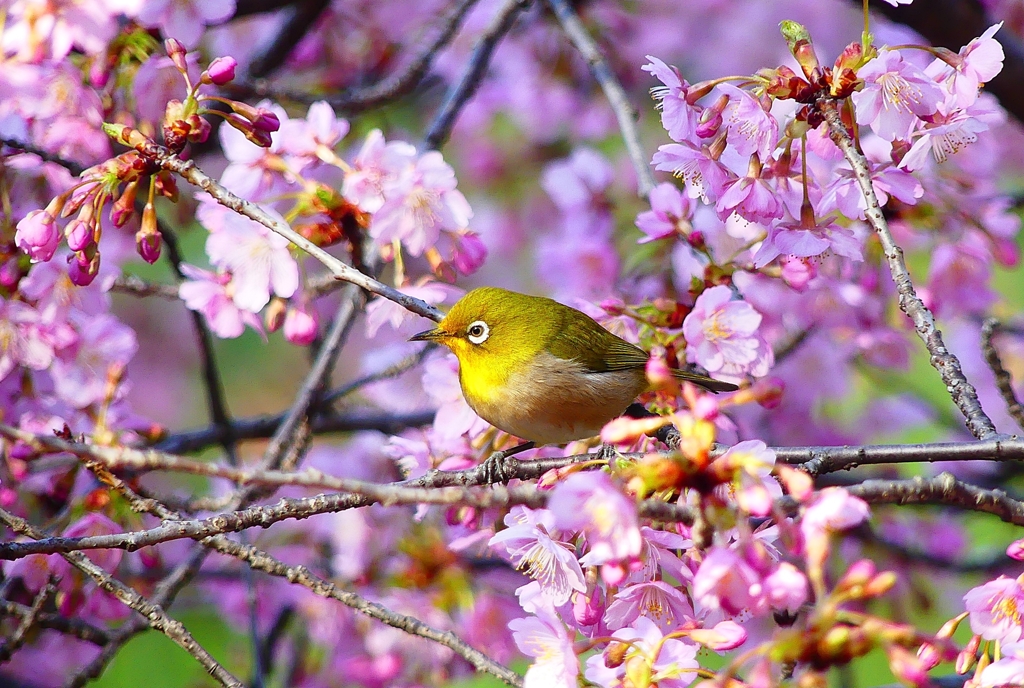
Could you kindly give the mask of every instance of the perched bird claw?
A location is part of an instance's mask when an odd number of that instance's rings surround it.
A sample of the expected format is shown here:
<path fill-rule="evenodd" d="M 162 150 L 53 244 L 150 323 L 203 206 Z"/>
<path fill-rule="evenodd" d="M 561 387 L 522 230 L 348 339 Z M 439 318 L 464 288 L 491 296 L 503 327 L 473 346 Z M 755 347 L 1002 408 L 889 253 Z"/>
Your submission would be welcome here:
<path fill-rule="evenodd" d="M 527 442 L 507 450 L 493 452 L 479 467 L 485 484 L 506 483 L 518 475 L 519 462 L 514 455 L 534 447 L 535 442 Z"/>
<path fill-rule="evenodd" d="M 617 457 L 618 453 L 614 446 L 609 444 L 602 444 L 596 453 L 596 458 L 601 461 L 610 462 Z"/>

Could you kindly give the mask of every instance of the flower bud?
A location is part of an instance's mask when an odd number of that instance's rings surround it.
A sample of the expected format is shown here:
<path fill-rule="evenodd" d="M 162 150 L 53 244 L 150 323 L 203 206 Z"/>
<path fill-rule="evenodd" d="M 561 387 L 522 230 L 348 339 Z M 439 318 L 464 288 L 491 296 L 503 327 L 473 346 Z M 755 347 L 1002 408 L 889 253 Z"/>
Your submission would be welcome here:
<path fill-rule="evenodd" d="M 233 57 L 227 56 L 222 56 L 214 59 L 201 77 L 202 83 L 210 83 L 220 86 L 224 85 L 232 81 L 235 77 L 235 71 L 237 66 L 237 62 Z"/>
<path fill-rule="evenodd" d="M 93 243 L 94 235 L 93 227 L 76 218 L 67 225 L 65 229 L 65 235 L 68 246 L 72 251 L 82 251 Z"/>
<path fill-rule="evenodd" d="M 91 248 L 84 251 L 74 253 L 69 259 L 69 268 L 68 272 L 70 280 L 76 285 L 82 287 L 90 285 L 93 281 L 98 273 L 100 265 L 100 254 L 98 250 L 94 252 L 91 258 L 88 254 L 92 251 Z"/>
<path fill-rule="evenodd" d="M 264 324 L 268 332 L 275 332 L 280 329 L 284 322 L 287 309 L 287 303 L 282 299 L 278 297 L 273 297 L 264 312 Z"/>
<path fill-rule="evenodd" d="M 144 208 L 139 230 L 135 236 L 138 254 L 148 263 L 153 264 L 158 260 L 161 252 L 161 236 L 157 224 L 157 219 L 153 201 L 148 201 Z"/>
<path fill-rule="evenodd" d="M 318 321 L 315 311 L 301 304 L 300 306 L 289 309 L 284 320 L 283 332 L 287 341 L 300 346 L 307 346 L 316 340 L 318 332 Z"/>
<path fill-rule="evenodd" d="M 164 44 L 165 50 L 177 69 L 183 74 L 187 74 L 187 63 L 186 61 L 187 51 L 184 45 L 178 40 L 174 38 L 166 38 Z"/>
<path fill-rule="evenodd" d="M 50 260 L 58 247 L 61 236 L 54 217 L 44 210 L 35 210 L 30 212 L 17 223 L 15 239 L 16 245 L 28 254 L 34 262 L 46 261 Z"/>
<path fill-rule="evenodd" d="M 112 222 L 116 227 L 123 227 L 134 214 L 134 207 L 137 194 L 138 185 L 138 181 L 133 181 L 126 186 L 123 193 L 115 199 L 112 205 L 110 213 L 110 218 Z M 80 250 L 73 247 L 71 247 L 75 250 Z"/>

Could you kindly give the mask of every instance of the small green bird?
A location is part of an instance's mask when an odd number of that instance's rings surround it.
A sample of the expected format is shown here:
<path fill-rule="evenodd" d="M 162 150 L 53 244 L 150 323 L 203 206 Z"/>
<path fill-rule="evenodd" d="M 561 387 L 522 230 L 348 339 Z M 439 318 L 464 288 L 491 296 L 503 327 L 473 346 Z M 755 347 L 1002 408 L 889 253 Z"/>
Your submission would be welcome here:
<path fill-rule="evenodd" d="M 647 352 L 609 332 L 587 314 L 548 298 L 531 296 L 495 287 L 475 288 L 460 299 L 434 329 L 414 335 L 410 340 L 438 342 L 448 347 L 459 360 L 461 388 L 469 405 L 480 417 L 509 434 L 540 444 L 558 444 L 597 435 L 606 423 L 619 415 L 642 393 L 650 388 L 645 369 L 649 358 Z M 673 375 L 714 392 L 735 391 L 736 385 L 687 371 L 674 370 Z"/>

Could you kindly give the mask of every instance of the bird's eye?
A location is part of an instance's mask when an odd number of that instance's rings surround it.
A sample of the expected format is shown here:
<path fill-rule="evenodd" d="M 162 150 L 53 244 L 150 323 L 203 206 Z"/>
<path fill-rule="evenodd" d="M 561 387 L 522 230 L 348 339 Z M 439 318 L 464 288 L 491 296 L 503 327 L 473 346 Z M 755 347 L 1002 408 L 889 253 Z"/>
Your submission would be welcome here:
<path fill-rule="evenodd" d="M 483 321 L 478 320 L 471 323 L 467 329 L 467 337 L 470 342 L 478 345 L 483 343 L 489 336 L 489 326 Z"/>

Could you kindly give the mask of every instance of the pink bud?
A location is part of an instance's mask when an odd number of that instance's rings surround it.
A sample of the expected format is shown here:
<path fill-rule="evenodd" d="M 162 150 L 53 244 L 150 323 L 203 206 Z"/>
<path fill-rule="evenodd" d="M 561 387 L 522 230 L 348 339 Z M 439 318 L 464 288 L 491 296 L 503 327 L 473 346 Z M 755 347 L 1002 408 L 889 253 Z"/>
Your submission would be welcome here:
<path fill-rule="evenodd" d="M 56 225 L 55 218 L 45 210 L 35 210 L 30 212 L 21 220 L 17 224 L 15 239 L 16 245 L 24 251 L 36 262 L 50 260 L 59 245 L 60 237 L 60 232 Z"/>
<path fill-rule="evenodd" d="M 318 333 L 318 322 L 315 311 L 304 306 L 300 306 L 290 309 L 286 314 L 283 327 L 284 336 L 289 342 L 301 346 L 307 346 L 315 340 Z"/>
<path fill-rule="evenodd" d="M 145 204 L 139 229 L 135 236 L 138 254 L 148 263 L 153 264 L 158 260 L 161 252 L 161 235 L 158 228 L 154 204 L 151 200 Z"/>
<path fill-rule="evenodd" d="M 72 255 L 69 261 L 69 278 L 76 286 L 85 287 L 92 283 L 98 273 L 100 262 L 100 255 L 97 251 L 92 258 L 88 258 L 85 252 L 80 252 Z"/>
<path fill-rule="evenodd" d="M 480 237 L 474 232 L 468 231 L 457 238 L 452 262 L 458 271 L 465 275 L 473 274 L 482 266 L 487 256 L 487 249 Z"/>
<path fill-rule="evenodd" d="M 280 127 L 280 121 L 277 115 L 273 112 L 264 108 L 257 108 L 257 114 L 252 120 L 252 124 L 257 130 L 269 133 L 278 131 Z"/>
<path fill-rule="evenodd" d="M 604 606 L 601 600 L 602 596 L 601 590 L 598 588 L 588 594 L 576 592 L 573 596 L 573 612 L 574 618 L 580 626 L 592 626 L 598 623 L 602 617 L 604 612 Z"/>
<path fill-rule="evenodd" d="M 178 70 L 184 74 L 187 73 L 187 64 L 186 59 L 187 51 L 185 47 L 181 42 L 174 38 L 166 38 L 164 44 L 165 50 Z"/>
<path fill-rule="evenodd" d="M 237 62 L 233 57 L 227 56 L 216 58 L 211 62 L 206 72 L 210 82 L 216 85 L 224 85 L 232 81 L 235 77 L 235 71 L 237 66 Z"/>
<path fill-rule="evenodd" d="M 65 234 L 69 248 L 74 251 L 82 251 L 88 246 L 93 243 L 93 228 L 86 223 L 76 218 L 65 227 Z"/>
<path fill-rule="evenodd" d="M 1024 539 L 1018 540 L 1010 544 L 1006 551 L 1007 556 L 1019 561 L 1024 561 Z"/>
<path fill-rule="evenodd" d="M 696 642 L 718 652 L 734 649 L 744 643 L 747 638 L 747 632 L 743 627 L 731 620 L 724 620 L 715 625 L 713 629 L 694 629 L 688 632 L 689 637 Z"/>

